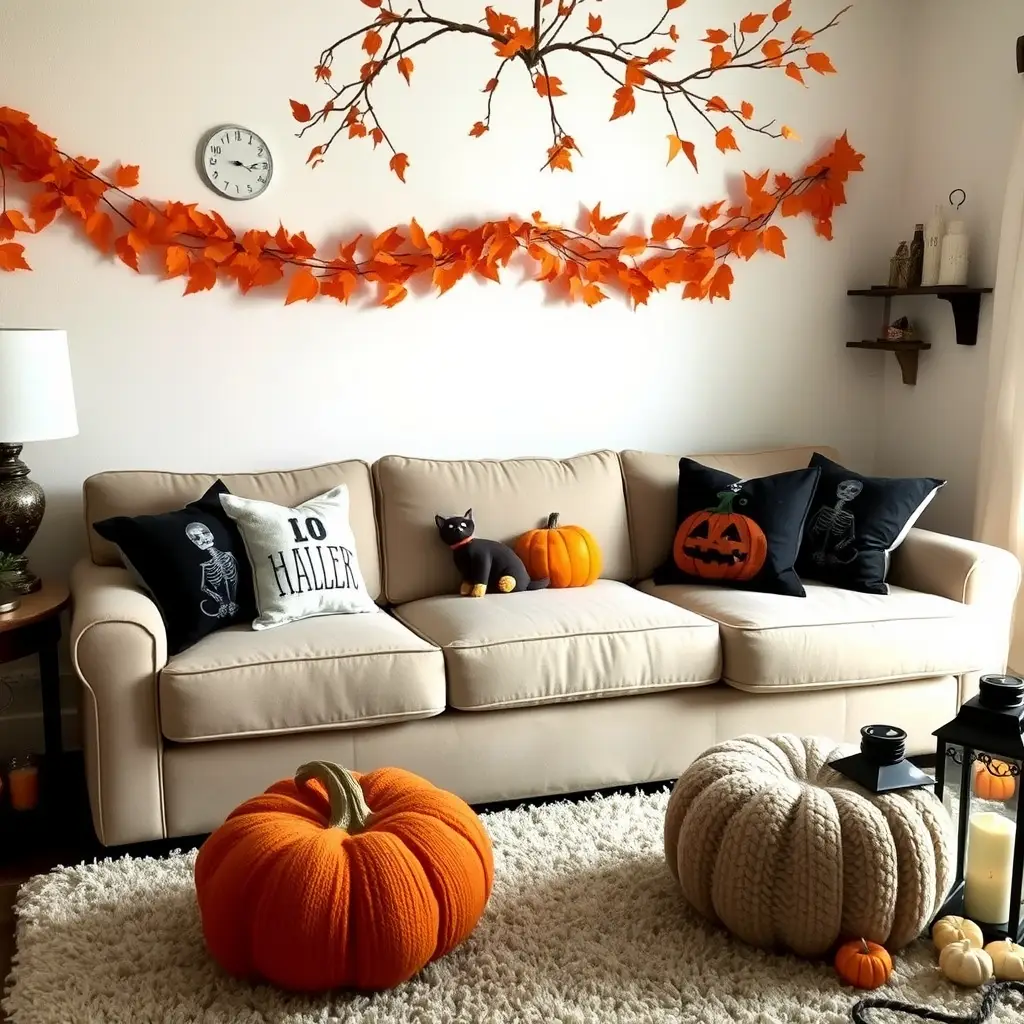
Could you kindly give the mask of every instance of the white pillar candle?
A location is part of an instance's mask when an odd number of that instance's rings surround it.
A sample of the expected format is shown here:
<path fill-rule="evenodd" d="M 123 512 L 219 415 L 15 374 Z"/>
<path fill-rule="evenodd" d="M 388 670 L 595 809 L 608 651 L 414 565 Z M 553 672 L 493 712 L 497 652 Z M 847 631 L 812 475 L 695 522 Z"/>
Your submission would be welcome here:
<path fill-rule="evenodd" d="M 996 925 L 1009 919 L 1015 827 L 1012 821 L 995 812 L 983 812 L 970 816 L 966 867 L 965 904 L 966 917 Z"/>

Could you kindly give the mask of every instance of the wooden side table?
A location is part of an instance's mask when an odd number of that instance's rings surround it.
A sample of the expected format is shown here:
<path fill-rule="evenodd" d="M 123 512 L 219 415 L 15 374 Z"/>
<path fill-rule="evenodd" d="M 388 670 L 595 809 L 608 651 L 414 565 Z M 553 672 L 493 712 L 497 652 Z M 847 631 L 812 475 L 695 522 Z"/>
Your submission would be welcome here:
<path fill-rule="evenodd" d="M 48 759 L 58 760 L 63 752 L 59 684 L 58 646 L 61 635 L 60 615 L 70 602 L 69 590 L 65 584 L 52 581 L 44 581 L 42 588 L 32 593 L 20 596 L 20 606 L 13 611 L 0 614 L 0 665 L 32 655 L 38 655 L 41 682 L 44 726 L 45 752 Z"/>

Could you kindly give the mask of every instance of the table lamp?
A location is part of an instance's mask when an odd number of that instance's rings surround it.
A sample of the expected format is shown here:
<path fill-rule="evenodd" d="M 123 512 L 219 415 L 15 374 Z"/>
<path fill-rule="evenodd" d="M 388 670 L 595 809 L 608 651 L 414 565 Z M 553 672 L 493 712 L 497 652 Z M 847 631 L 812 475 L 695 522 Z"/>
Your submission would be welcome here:
<path fill-rule="evenodd" d="M 0 587 L 25 595 L 39 589 L 41 582 L 28 568 L 28 560 L 24 553 L 36 533 L 45 509 L 43 487 L 28 478 L 29 469 L 20 458 L 23 442 L 63 438 L 77 435 L 78 429 L 66 332 L 61 330 L 0 328 Z"/>

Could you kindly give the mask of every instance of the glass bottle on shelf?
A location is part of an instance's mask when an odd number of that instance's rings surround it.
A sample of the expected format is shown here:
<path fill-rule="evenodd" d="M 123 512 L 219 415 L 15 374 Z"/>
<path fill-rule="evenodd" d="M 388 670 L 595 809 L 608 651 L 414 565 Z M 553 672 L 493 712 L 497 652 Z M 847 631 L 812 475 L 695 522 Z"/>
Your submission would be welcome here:
<path fill-rule="evenodd" d="M 921 286 L 922 282 L 923 262 L 925 249 L 924 232 L 924 223 L 917 223 L 915 227 L 915 231 L 910 246 L 910 264 L 908 276 L 908 287 L 915 288 Z"/>

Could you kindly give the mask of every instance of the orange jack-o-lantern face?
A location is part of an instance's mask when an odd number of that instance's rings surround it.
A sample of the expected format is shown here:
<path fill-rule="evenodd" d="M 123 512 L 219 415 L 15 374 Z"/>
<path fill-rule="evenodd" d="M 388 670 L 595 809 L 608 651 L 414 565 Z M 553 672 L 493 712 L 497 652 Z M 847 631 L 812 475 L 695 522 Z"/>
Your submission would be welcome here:
<path fill-rule="evenodd" d="M 764 533 L 754 520 L 731 509 L 736 496 L 736 491 L 724 491 L 719 494 L 720 503 L 716 508 L 698 511 L 687 517 L 677 530 L 673 546 L 673 558 L 678 568 L 687 574 L 707 579 L 750 580 L 761 571 L 767 556 L 767 543 Z"/>

